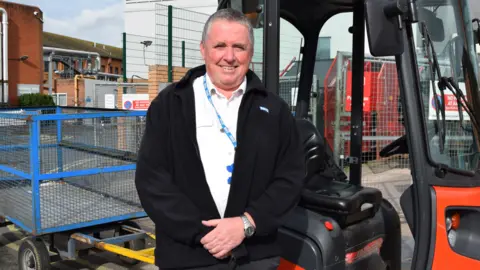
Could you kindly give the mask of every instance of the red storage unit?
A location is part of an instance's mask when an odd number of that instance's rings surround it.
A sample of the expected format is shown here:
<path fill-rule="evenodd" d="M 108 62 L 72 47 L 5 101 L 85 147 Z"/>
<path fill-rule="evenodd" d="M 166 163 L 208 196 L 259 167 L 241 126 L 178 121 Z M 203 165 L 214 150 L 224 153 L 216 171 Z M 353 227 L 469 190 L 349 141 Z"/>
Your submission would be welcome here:
<path fill-rule="evenodd" d="M 379 94 L 379 98 L 377 102 L 377 132 L 376 136 L 378 137 L 377 144 L 377 158 L 380 158 L 379 155 L 380 150 L 396 138 L 401 136 L 405 133 L 404 128 L 401 122 L 401 114 L 399 98 L 398 76 L 395 63 L 383 63 L 383 64 L 377 79 L 377 83 L 380 89 Z"/>
<path fill-rule="evenodd" d="M 378 154 L 382 147 L 391 142 L 391 138 L 400 136 L 405 132 L 400 121 L 399 96 L 398 80 L 397 76 L 395 63 L 389 60 L 373 59 L 366 58 L 364 69 L 363 127 L 363 139 L 362 152 L 365 154 L 372 154 L 367 159 L 375 159 L 379 158 Z M 338 156 L 349 156 L 350 152 L 350 122 L 352 91 L 352 81 L 351 60 L 350 56 L 342 55 L 342 57 L 337 56 L 332 63 L 324 81 L 324 97 L 325 137 L 327 142 L 332 149 L 337 152 Z M 336 150 L 334 145 L 336 135 L 339 140 L 339 144 Z M 336 99 L 340 96 L 340 100 Z M 337 113 L 341 114 L 337 117 Z"/>
<path fill-rule="evenodd" d="M 337 74 L 338 58 L 335 58 L 326 76 L 324 83 L 324 87 L 325 91 L 324 96 L 325 132 L 325 136 L 326 140 L 332 149 L 334 149 L 334 143 L 335 133 L 338 132 L 342 133 L 343 147 L 342 155 L 348 156 L 350 151 L 350 121 L 352 90 L 352 79 L 351 60 L 347 58 L 343 58 L 343 62 L 342 66 L 346 68 L 341 74 Z M 366 61 L 364 69 L 364 88 L 363 111 L 363 136 L 370 137 L 374 135 L 374 118 L 372 114 L 375 108 L 375 98 L 377 91 L 376 80 L 378 73 L 373 67 L 373 63 Z M 371 152 L 374 146 L 373 141 L 365 140 L 362 146 L 362 152 Z M 335 124 L 337 110 L 336 106 L 341 106 L 339 126 Z M 337 87 L 338 81 L 345 82 L 345 87 Z M 342 99 L 337 101 L 337 91 L 340 91 L 340 96 Z"/>

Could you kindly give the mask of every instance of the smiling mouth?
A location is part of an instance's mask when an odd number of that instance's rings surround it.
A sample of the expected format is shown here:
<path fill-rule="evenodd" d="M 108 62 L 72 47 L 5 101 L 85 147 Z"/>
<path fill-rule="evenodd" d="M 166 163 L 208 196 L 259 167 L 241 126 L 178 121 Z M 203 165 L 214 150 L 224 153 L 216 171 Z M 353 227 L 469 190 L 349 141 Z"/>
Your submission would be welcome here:
<path fill-rule="evenodd" d="M 223 70 L 223 71 L 230 72 L 235 70 L 236 66 L 221 66 Z"/>

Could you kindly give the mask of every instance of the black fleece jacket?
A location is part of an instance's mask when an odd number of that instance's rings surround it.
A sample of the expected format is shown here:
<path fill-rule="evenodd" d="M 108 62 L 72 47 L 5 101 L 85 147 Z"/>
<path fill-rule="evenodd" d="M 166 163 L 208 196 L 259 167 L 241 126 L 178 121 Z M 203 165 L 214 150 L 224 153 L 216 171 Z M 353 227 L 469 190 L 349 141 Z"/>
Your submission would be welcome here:
<path fill-rule="evenodd" d="M 146 127 L 139 149 L 135 180 L 140 200 L 145 211 L 155 224 L 156 230 L 156 244 L 155 257 L 156 265 L 162 269 L 203 266 L 219 263 L 200 243 L 200 239 L 212 229 L 203 226 L 201 221 L 220 218 L 208 186 L 199 153 L 196 138 L 195 107 L 193 89 L 193 81 L 206 73 L 204 65 L 189 70 L 183 79 L 163 89 L 152 102 L 147 112 Z M 287 213 L 295 207 L 298 202 L 304 184 L 305 168 L 303 150 L 293 116 L 287 103 L 275 94 L 266 90 L 260 80 L 251 70 L 247 72 L 247 87 L 240 106 L 236 138 L 238 143 L 235 155 L 231 186 L 225 217 L 241 216 L 246 210 L 256 222 L 256 233 L 232 251 L 236 258 L 254 260 L 280 255 L 280 250 L 277 244 L 277 231 Z"/>

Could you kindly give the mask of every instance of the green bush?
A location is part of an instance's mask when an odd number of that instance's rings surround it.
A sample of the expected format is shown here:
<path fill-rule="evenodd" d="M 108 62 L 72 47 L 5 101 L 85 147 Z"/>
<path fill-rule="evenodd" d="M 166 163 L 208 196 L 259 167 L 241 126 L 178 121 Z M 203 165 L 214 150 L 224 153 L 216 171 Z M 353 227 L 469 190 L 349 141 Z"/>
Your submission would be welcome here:
<path fill-rule="evenodd" d="M 36 93 L 31 93 L 29 94 L 24 94 L 20 96 L 19 95 L 19 100 L 20 106 L 25 107 L 46 106 L 55 106 L 55 103 L 52 96 L 46 94 Z"/>

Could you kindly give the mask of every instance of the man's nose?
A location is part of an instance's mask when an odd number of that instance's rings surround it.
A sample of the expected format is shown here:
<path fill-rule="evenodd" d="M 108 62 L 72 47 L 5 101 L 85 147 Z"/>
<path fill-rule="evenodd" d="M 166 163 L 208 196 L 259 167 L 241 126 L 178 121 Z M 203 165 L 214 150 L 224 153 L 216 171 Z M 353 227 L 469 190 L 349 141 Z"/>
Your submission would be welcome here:
<path fill-rule="evenodd" d="M 228 48 L 225 50 L 224 59 L 225 61 L 229 62 L 233 62 L 235 60 L 235 56 L 234 49 L 232 48 Z"/>

